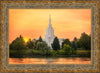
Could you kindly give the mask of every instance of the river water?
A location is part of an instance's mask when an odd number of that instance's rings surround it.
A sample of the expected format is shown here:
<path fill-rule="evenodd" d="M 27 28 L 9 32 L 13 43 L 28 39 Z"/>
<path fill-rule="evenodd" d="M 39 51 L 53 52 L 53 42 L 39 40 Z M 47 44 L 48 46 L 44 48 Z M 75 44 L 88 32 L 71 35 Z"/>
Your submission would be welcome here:
<path fill-rule="evenodd" d="M 89 58 L 9 58 L 9 64 L 91 64 L 91 59 Z"/>

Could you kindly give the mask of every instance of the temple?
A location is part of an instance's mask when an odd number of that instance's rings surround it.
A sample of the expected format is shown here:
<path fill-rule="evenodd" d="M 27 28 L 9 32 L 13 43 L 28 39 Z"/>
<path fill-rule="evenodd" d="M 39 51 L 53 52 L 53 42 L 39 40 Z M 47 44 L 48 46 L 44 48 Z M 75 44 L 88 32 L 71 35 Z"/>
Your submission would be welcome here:
<path fill-rule="evenodd" d="M 51 44 L 52 44 L 55 37 L 54 32 L 54 30 L 51 23 L 51 15 L 49 15 L 49 22 L 48 27 L 46 31 L 45 39 L 43 40 L 49 45 L 47 46 L 51 47 L 52 50 Z M 62 39 L 59 39 L 60 46 L 62 43 Z"/>
<path fill-rule="evenodd" d="M 51 49 L 52 51 L 52 46 L 51 45 L 53 42 L 55 37 L 54 32 L 54 30 L 51 23 L 51 15 L 49 15 L 49 22 L 46 32 L 45 39 L 44 37 L 43 42 L 44 40 Z M 60 46 L 62 45 L 62 43 L 63 39 L 60 39 L 58 38 Z M 33 41 L 35 40 L 39 40 L 37 39 L 33 39 Z"/>
<path fill-rule="evenodd" d="M 52 44 L 55 37 L 54 32 L 54 30 L 51 23 L 51 14 L 49 17 L 49 23 L 48 27 L 46 31 L 45 39 L 44 39 L 46 43 L 47 43 L 49 47 L 51 47 L 51 43 Z"/>

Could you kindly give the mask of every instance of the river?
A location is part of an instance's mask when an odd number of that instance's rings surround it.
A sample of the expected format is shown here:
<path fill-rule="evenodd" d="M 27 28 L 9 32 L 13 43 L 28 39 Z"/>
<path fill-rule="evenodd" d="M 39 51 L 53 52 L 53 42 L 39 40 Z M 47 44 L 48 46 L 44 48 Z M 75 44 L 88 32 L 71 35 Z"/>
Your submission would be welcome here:
<path fill-rule="evenodd" d="M 9 64 L 91 64 L 91 59 L 89 58 L 9 58 Z"/>

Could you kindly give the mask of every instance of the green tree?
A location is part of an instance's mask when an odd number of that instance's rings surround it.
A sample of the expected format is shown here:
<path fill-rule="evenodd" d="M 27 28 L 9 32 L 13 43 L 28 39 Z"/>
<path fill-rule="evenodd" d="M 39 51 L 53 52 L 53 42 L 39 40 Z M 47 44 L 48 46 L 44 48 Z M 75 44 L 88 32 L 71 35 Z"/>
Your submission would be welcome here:
<path fill-rule="evenodd" d="M 35 47 L 35 43 L 30 39 L 29 39 L 26 45 L 26 47 L 31 48 L 29 49 L 34 49 Z"/>
<path fill-rule="evenodd" d="M 76 46 L 77 48 L 81 48 L 81 46 L 79 40 L 76 41 Z"/>
<path fill-rule="evenodd" d="M 38 40 L 34 40 L 35 44 L 36 49 L 37 47 L 37 43 L 40 42 L 44 42 L 41 37 L 41 35 Z"/>
<path fill-rule="evenodd" d="M 71 41 L 70 43 L 69 39 L 64 39 L 62 43 L 62 49 L 64 45 L 64 44 L 72 46 L 71 45 Z"/>
<path fill-rule="evenodd" d="M 44 42 L 38 42 L 37 45 L 37 50 L 41 52 L 39 53 L 42 55 L 50 55 L 50 47 L 48 47 L 48 45 Z"/>
<path fill-rule="evenodd" d="M 86 34 L 87 33 L 82 33 L 80 38 L 79 41 L 81 47 L 87 50 L 89 50 L 91 46 L 91 37 Z"/>
<path fill-rule="evenodd" d="M 75 37 L 71 44 L 71 47 L 75 49 L 76 51 L 77 49 L 77 45 L 76 41 L 77 43 L 77 38 Z"/>
<path fill-rule="evenodd" d="M 17 37 L 10 45 L 10 57 L 19 57 L 17 58 L 21 57 L 24 57 L 25 53 L 25 51 L 27 48 L 24 41 L 22 36 L 20 34 L 20 37 Z"/>
<path fill-rule="evenodd" d="M 41 36 L 40 36 L 38 41 L 41 42 L 42 42 L 42 40 Z"/>
<path fill-rule="evenodd" d="M 53 42 L 51 46 L 52 46 L 53 50 L 60 50 L 60 46 L 59 41 L 57 37 L 55 37 Z"/>
<path fill-rule="evenodd" d="M 91 35 L 89 35 L 89 48 L 88 48 L 90 51 L 91 47 Z"/>
<path fill-rule="evenodd" d="M 20 37 L 17 37 L 10 45 L 10 49 L 13 50 L 21 50 L 26 48 L 25 43 L 22 36 L 20 34 Z"/>
<path fill-rule="evenodd" d="M 70 45 L 68 45 L 64 44 L 63 49 L 65 55 L 71 55 L 72 53 L 72 47 L 71 49 Z"/>

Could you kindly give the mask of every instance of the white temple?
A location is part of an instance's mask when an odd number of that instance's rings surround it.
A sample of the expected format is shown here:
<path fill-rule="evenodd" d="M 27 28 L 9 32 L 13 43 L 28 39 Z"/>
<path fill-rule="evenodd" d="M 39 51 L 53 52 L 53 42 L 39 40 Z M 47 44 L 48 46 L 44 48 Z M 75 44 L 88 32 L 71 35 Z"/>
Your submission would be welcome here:
<path fill-rule="evenodd" d="M 46 31 L 45 39 L 44 40 L 48 45 L 48 46 L 52 48 L 51 45 L 52 44 L 55 37 L 54 32 L 54 30 L 51 23 L 51 16 L 49 16 L 49 23 L 48 27 Z M 62 39 L 59 39 L 60 46 L 62 43 Z"/>
<path fill-rule="evenodd" d="M 49 47 L 51 47 L 51 43 L 52 44 L 55 37 L 53 27 L 52 29 L 51 19 L 51 15 L 49 18 L 49 23 L 48 27 L 46 31 L 45 39 L 44 39 L 46 43 L 47 43 Z"/>
<path fill-rule="evenodd" d="M 49 20 L 48 29 L 47 27 L 45 38 L 42 40 L 46 42 L 49 47 L 51 47 L 51 51 L 52 50 L 52 46 L 51 45 L 53 42 L 55 37 L 54 32 L 54 30 L 51 23 L 51 16 L 49 16 Z M 62 44 L 63 39 L 59 39 L 59 41 L 60 47 Z M 37 40 L 39 39 L 34 39 Z M 34 41 L 34 40 L 33 39 L 33 41 Z"/>

